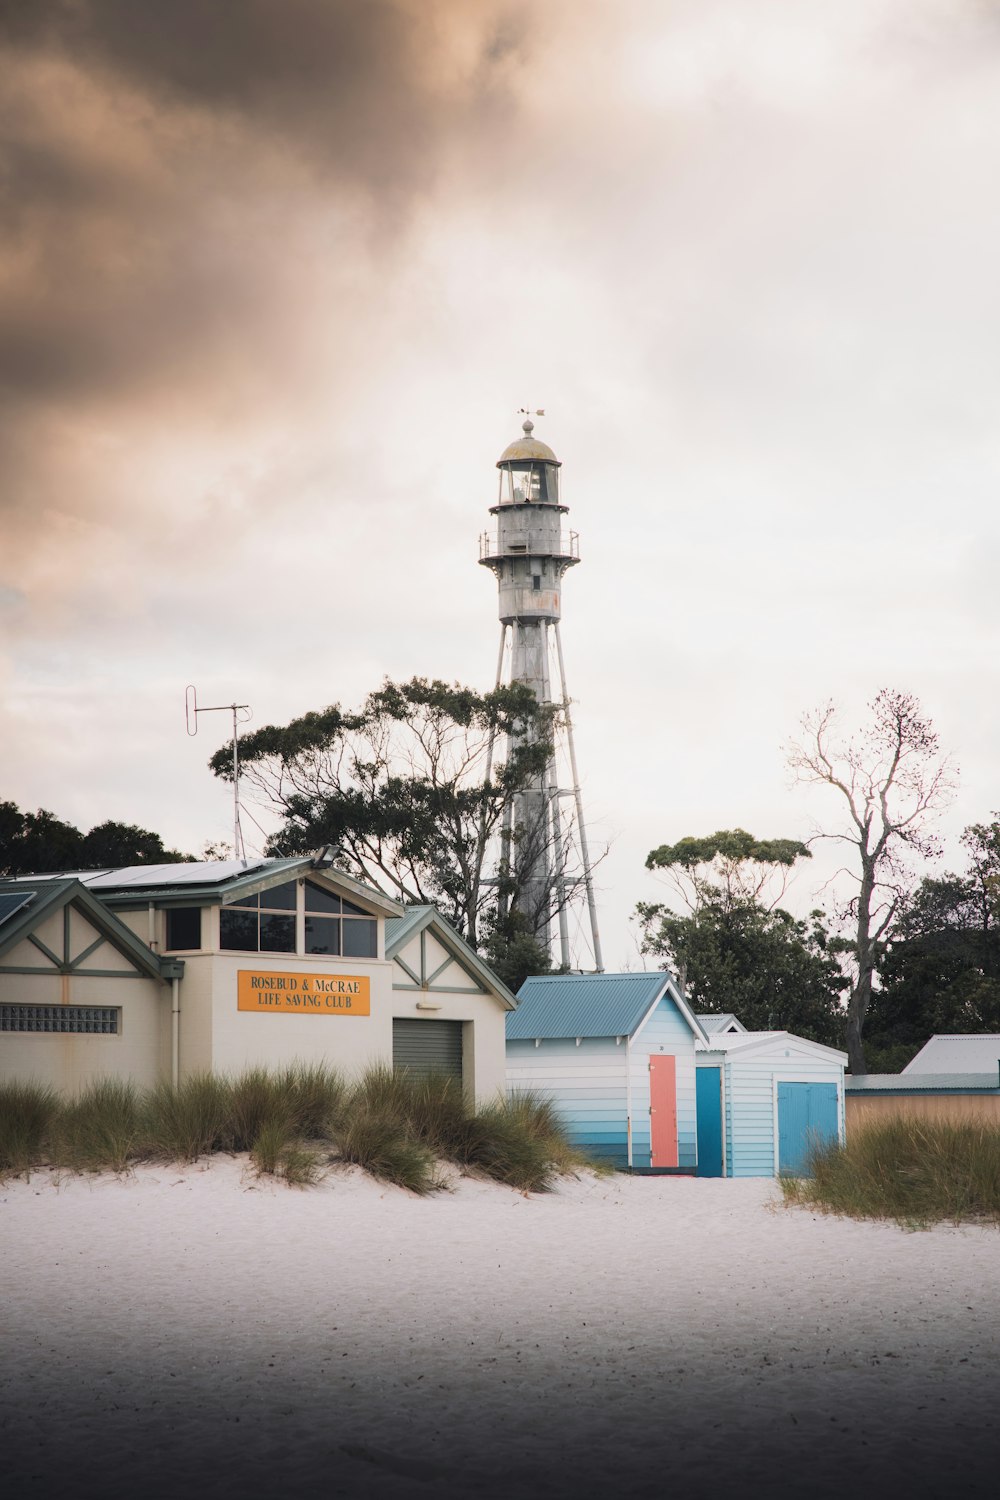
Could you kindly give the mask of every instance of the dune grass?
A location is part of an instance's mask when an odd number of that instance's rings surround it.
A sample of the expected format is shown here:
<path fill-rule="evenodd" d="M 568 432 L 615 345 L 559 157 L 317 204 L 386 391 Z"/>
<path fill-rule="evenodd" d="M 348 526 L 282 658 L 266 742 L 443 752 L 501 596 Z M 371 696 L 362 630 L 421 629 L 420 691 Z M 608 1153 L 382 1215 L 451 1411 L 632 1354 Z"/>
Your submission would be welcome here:
<path fill-rule="evenodd" d="M 812 1152 L 810 1163 L 812 1177 L 780 1180 L 785 1201 L 860 1219 L 891 1219 L 909 1227 L 926 1227 L 939 1222 L 1000 1222 L 1000 1127 L 988 1124 L 941 1122 L 900 1117 L 867 1123 L 852 1130 L 845 1146 L 834 1145 Z"/>
<path fill-rule="evenodd" d="M 96 1082 L 59 1110 L 50 1126 L 50 1156 L 54 1165 L 63 1166 L 75 1171 L 124 1171 L 143 1149 L 145 1129 L 143 1102 L 134 1086 L 126 1081 L 109 1079 Z"/>
<path fill-rule="evenodd" d="M 46 1086 L 17 1082 L 0 1085 L 0 1176 L 27 1173 L 47 1159 L 47 1145 L 51 1127 L 60 1110 L 60 1099 L 56 1091 Z"/>
<path fill-rule="evenodd" d="M 257 1171 L 303 1187 L 318 1180 L 328 1164 L 356 1164 L 376 1177 L 422 1195 L 443 1188 L 442 1161 L 526 1191 L 545 1192 L 558 1174 L 594 1165 L 570 1149 L 551 1104 L 526 1094 L 498 1100 L 475 1112 L 455 1079 L 417 1076 L 374 1065 L 352 1084 L 322 1065 L 301 1065 L 274 1071 L 255 1067 L 235 1076 L 193 1075 L 176 1088 L 164 1082 L 146 1091 L 113 1079 L 92 1084 L 73 1100 L 64 1101 L 52 1090 L 24 1084 L 0 1087 L 0 1176 L 27 1172 L 44 1163 L 78 1171 L 125 1171 L 138 1160 L 195 1161 L 214 1152 L 247 1153 Z"/>

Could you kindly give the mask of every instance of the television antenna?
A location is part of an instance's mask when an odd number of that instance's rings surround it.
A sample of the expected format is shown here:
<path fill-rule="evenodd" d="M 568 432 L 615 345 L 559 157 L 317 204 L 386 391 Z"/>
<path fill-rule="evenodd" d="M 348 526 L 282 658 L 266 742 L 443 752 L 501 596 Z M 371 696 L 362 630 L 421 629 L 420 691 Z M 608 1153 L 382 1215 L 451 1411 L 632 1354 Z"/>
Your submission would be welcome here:
<path fill-rule="evenodd" d="M 191 738 L 198 734 L 198 714 L 206 712 L 228 712 L 232 714 L 233 736 L 234 836 L 233 847 L 234 857 L 246 865 L 246 856 L 240 821 L 238 731 L 239 725 L 249 722 L 253 715 L 249 705 L 233 703 L 228 705 L 198 706 L 195 685 L 188 685 L 186 689 L 185 707 L 186 713 L 186 731 Z"/>

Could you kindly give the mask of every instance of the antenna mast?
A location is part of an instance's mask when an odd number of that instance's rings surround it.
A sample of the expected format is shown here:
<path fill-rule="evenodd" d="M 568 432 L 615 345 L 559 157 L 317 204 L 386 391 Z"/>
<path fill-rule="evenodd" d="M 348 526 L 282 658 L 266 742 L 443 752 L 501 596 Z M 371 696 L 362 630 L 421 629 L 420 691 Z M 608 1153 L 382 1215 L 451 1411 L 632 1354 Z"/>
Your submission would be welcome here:
<path fill-rule="evenodd" d="M 233 851 L 235 858 L 246 864 L 246 857 L 240 821 L 238 737 L 238 725 L 249 721 L 251 711 L 249 705 L 233 703 L 229 705 L 198 706 L 195 685 L 188 685 L 186 689 L 186 728 L 188 736 L 193 737 L 198 733 L 198 714 L 205 712 L 223 711 L 232 713 L 233 735 L 234 834 Z M 246 719 L 238 718 L 240 712 L 246 712 Z"/>

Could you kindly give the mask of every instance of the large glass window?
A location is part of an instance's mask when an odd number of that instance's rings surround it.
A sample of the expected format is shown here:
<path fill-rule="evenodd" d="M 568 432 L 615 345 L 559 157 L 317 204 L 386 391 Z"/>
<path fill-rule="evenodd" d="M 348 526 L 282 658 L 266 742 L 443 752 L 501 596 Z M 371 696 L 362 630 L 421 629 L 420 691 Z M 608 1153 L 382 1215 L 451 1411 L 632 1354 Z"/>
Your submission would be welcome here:
<path fill-rule="evenodd" d="M 220 915 L 220 947 L 225 950 L 245 952 L 294 953 L 296 949 L 295 925 L 298 890 L 296 882 L 288 882 L 222 908 Z M 377 956 L 377 921 L 366 912 L 331 892 L 306 881 L 303 888 L 304 924 L 304 953 L 369 959 Z"/>
<path fill-rule="evenodd" d="M 243 898 L 231 906 L 223 907 L 220 913 L 220 947 L 225 950 L 251 952 L 294 953 L 296 949 L 295 916 L 297 890 L 295 881 Z"/>
<path fill-rule="evenodd" d="M 352 957 L 375 957 L 377 950 L 377 921 L 349 902 L 307 882 L 304 899 L 305 911 L 305 953 L 340 955 Z"/>

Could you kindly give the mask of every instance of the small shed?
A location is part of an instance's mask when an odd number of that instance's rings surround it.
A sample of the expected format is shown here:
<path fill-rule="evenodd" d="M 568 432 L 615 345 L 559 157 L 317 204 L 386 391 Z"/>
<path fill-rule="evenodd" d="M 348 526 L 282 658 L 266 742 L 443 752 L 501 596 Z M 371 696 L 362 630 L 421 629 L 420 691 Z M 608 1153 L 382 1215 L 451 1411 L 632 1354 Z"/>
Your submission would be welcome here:
<path fill-rule="evenodd" d="M 997 1072 L 1000 1067 L 1000 1033 L 969 1033 L 965 1034 L 934 1034 L 901 1071 L 903 1075 L 985 1074 Z"/>
<path fill-rule="evenodd" d="M 1000 1067 L 984 1072 L 955 1072 L 848 1075 L 845 1086 L 846 1117 L 848 1128 L 852 1131 L 862 1124 L 889 1117 L 906 1117 L 937 1121 L 1000 1123 Z"/>
<path fill-rule="evenodd" d="M 693 1174 L 697 1167 L 695 1092 L 695 1043 L 709 1040 L 672 977 L 664 972 L 544 976 L 527 979 L 519 991 L 518 1009 L 507 1016 L 507 1085 L 510 1092 L 531 1090 L 552 1099 L 573 1144 L 593 1156 L 632 1172 Z"/>
<path fill-rule="evenodd" d="M 846 1078 L 846 1116 L 849 1129 L 890 1116 L 954 1122 L 973 1121 L 995 1124 L 1000 1118 L 1000 1033 L 969 1033 L 965 1034 L 934 1034 L 899 1074 L 865 1074 Z"/>
<path fill-rule="evenodd" d="M 768 1176 L 805 1171 L 809 1148 L 813 1143 L 844 1139 L 844 1076 L 847 1054 L 787 1032 L 724 1031 L 712 1034 L 697 1046 L 698 1176 L 737 1177 Z"/>

